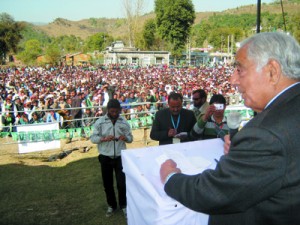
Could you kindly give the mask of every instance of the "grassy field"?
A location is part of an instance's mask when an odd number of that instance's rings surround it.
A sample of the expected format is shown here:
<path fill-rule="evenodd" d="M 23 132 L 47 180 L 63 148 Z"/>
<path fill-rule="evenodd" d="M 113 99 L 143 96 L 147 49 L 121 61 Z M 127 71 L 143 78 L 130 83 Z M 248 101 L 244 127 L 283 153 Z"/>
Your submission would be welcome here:
<path fill-rule="evenodd" d="M 0 141 L 0 207 L 0 224 L 7 225 L 67 225 L 72 224 L 81 225 L 123 225 L 127 224 L 121 210 L 113 216 L 107 219 L 105 216 L 107 206 L 104 193 L 101 176 L 100 166 L 97 158 L 98 154 L 96 146 L 85 140 L 74 140 L 70 143 L 66 145 L 65 140 L 61 140 L 61 149 L 39 152 L 23 154 L 18 154 L 17 144 L 6 144 L 9 140 L 2 138 Z M 143 130 L 133 131 L 135 142 L 128 145 L 129 149 L 144 147 L 143 136 Z M 52 162 L 49 162 L 49 157 L 60 153 L 64 150 L 72 149 L 79 148 L 63 159 Z M 91 148 L 86 154 L 82 150 L 84 146 L 90 146 Z M 157 145 L 157 142 L 147 140 L 149 145 Z"/>

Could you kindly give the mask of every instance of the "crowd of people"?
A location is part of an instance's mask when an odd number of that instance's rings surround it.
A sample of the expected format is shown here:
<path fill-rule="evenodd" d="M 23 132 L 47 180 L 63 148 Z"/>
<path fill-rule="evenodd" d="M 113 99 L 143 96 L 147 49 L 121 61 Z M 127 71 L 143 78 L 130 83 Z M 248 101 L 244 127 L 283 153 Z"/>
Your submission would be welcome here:
<path fill-rule="evenodd" d="M 122 112 L 128 120 L 153 115 L 158 110 L 166 107 L 167 97 L 171 92 L 178 92 L 184 96 L 184 108 L 192 108 L 192 92 L 197 89 L 202 89 L 206 91 L 209 99 L 213 94 L 223 94 L 228 100 L 228 104 L 237 104 L 240 100 L 235 89 L 231 87 L 228 80 L 233 71 L 233 67 L 229 65 L 216 65 L 212 67 L 206 66 L 191 68 L 148 67 L 144 68 L 121 68 L 116 66 L 106 69 L 102 67 L 90 67 L 86 68 L 80 67 L 29 67 L 0 69 L 0 76 L 1 81 L 0 90 L 0 99 L 3 131 L 13 131 L 15 125 L 59 121 L 62 127 L 77 127 L 91 125 L 97 118 L 105 113 L 105 108 L 109 99 L 118 99 L 122 106 Z M 232 98 L 229 96 L 237 96 Z"/>

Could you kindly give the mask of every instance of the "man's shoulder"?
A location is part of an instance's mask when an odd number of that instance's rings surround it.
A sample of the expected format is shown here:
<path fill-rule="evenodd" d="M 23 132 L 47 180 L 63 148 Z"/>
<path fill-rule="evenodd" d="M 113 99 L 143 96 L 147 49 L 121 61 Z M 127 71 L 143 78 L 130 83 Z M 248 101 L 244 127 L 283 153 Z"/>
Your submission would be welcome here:
<path fill-rule="evenodd" d="M 100 124 L 108 121 L 109 118 L 105 115 L 101 116 L 96 120 L 97 125 L 98 124 Z"/>
<path fill-rule="evenodd" d="M 194 111 L 192 110 L 183 108 L 182 111 L 182 113 L 189 115 L 195 114 L 194 113 Z"/>
<path fill-rule="evenodd" d="M 161 109 L 156 112 L 157 115 L 165 115 L 169 114 L 170 111 L 169 108 L 163 108 L 165 109 Z"/>
<path fill-rule="evenodd" d="M 120 115 L 117 121 L 123 122 L 127 122 L 127 120 L 124 116 Z"/>

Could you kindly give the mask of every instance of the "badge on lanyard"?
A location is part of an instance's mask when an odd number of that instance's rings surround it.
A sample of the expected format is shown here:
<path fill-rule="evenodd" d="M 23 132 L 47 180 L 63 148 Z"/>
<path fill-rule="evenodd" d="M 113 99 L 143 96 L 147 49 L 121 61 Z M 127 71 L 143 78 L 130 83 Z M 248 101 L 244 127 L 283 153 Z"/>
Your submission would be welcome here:
<path fill-rule="evenodd" d="M 173 138 L 172 141 L 173 144 L 180 143 L 180 139 L 178 138 Z"/>

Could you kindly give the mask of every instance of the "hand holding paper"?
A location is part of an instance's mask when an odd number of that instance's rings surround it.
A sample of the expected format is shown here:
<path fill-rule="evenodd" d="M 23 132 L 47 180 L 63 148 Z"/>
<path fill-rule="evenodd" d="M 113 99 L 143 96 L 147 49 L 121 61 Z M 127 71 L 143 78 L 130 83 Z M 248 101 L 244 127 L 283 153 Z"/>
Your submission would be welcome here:
<path fill-rule="evenodd" d="M 182 132 L 177 134 L 173 137 L 183 139 L 187 137 L 188 135 L 188 133 L 186 132 Z"/>

